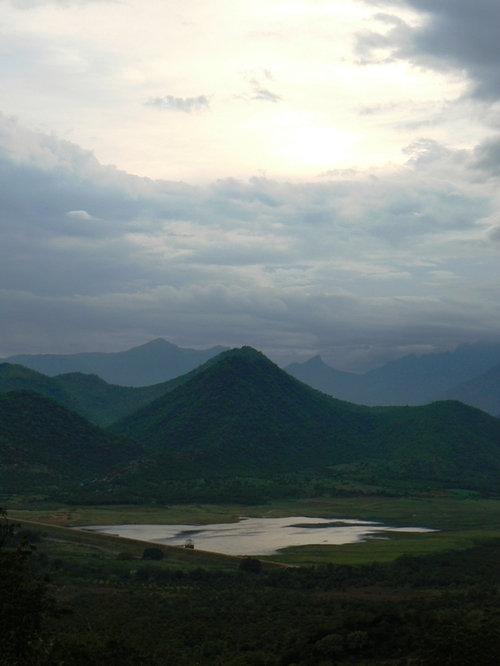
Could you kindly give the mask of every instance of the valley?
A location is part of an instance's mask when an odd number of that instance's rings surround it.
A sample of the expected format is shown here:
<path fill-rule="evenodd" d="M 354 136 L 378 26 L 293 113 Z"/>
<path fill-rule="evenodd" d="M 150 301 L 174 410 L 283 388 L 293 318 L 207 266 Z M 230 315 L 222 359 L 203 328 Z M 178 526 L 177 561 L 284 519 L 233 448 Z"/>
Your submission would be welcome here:
<path fill-rule="evenodd" d="M 196 663 L 212 666 L 329 666 L 338 665 L 375 666 L 492 665 L 500 654 L 500 614 L 498 581 L 500 556 L 500 420 L 453 399 L 417 406 L 364 406 L 338 400 L 298 381 L 253 348 L 224 351 L 183 375 L 152 386 L 126 387 L 110 384 L 96 376 L 74 373 L 51 377 L 9 362 L 0 365 L 0 503 L 18 525 L 10 532 L 4 516 L 2 524 L 8 547 L 0 547 L 0 584 L 13 592 L 0 599 L 0 619 L 9 627 L 19 611 L 33 623 L 12 624 L 12 637 L 24 626 L 21 646 L 42 645 L 44 650 L 17 647 L 24 666 L 181 666 Z M 366 521 L 380 524 L 381 532 L 343 544 L 305 535 L 303 523 Z M 226 532 L 241 528 L 244 537 L 229 555 L 203 550 L 204 540 L 196 543 L 199 530 Z M 151 527 L 146 541 L 138 540 L 142 527 L 165 525 L 188 530 L 195 540 L 195 549 L 182 548 L 183 537 L 164 544 Z M 265 529 L 275 530 L 291 520 L 301 534 L 300 542 L 266 543 Z M 134 539 L 88 530 L 88 526 L 109 526 L 113 533 L 133 524 Z M 240 517 L 247 517 L 250 528 L 246 534 Z"/>
<path fill-rule="evenodd" d="M 163 545 L 161 561 L 143 559 L 149 543 L 72 529 L 65 525 L 96 519 L 104 522 L 231 521 L 240 513 L 242 507 L 189 505 L 166 507 L 71 507 L 44 503 L 19 503 L 10 515 L 22 517 L 20 534 L 33 545 L 30 567 L 23 576 L 50 576 L 50 589 L 29 587 L 29 602 L 24 609 L 24 619 L 37 618 L 37 607 L 45 608 L 42 635 L 24 621 L 23 636 L 37 636 L 37 652 L 23 651 L 23 663 L 44 666 L 66 665 L 185 666 L 196 662 L 211 666 L 314 666 L 319 663 L 364 666 L 431 666 L 441 664 L 491 666 L 499 655 L 500 615 L 498 584 L 500 553 L 499 523 L 500 501 L 475 499 L 464 495 L 399 499 L 358 498 L 339 501 L 315 498 L 300 503 L 288 502 L 244 508 L 251 515 L 290 515 L 300 510 L 301 514 L 385 516 L 395 524 L 408 524 L 408 518 L 439 523 L 444 530 L 423 535 L 392 534 L 388 540 L 373 540 L 341 546 L 292 548 L 270 558 L 259 558 L 259 568 L 245 571 L 245 559 Z M 8 553 L 0 548 L 0 585 L 9 571 Z M 3 626 L 8 630 L 17 617 L 13 608 Z M 49 612 L 44 600 L 47 593 L 58 613 Z M 24 588 L 17 583 L 17 604 L 23 599 Z"/>

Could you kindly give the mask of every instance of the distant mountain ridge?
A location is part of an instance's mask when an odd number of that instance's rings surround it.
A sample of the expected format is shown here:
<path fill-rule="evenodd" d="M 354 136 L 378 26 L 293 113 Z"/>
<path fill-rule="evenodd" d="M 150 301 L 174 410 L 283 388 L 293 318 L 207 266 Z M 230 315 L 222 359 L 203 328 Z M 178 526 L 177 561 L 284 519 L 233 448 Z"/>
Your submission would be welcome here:
<path fill-rule="evenodd" d="M 422 405 L 439 399 L 455 386 L 479 376 L 500 363 L 500 343 L 477 343 L 460 345 L 454 352 L 446 352 L 435 354 L 428 354 L 418 357 L 412 354 L 360 375 L 339 371 L 324 363 L 319 355 L 302 364 L 294 363 L 284 368 L 288 373 L 312 387 L 339 399 L 370 406 L 399 405 Z"/>
<path fill-rule="evenodd" d="M 182 348 L 161 338 L 157 338 L 145 344 L 124 351 L 112 353 L 96 352 L 89 352 L 74 354 L 57 354 L 15 355 L 1 360 L 8 363 L 21 365 L 50 376 L 76 372 L 87 374 L 95 374 L 108 383 L 123 386 L 143 387 L 164 382 L 189 372 L 213 357 L 228 349 L 227 347 L 218 346 L 203 350 Z"/>
<path fill-rule="evenodd" d="M 495 416 L 500 416 L 500 363 L 483 374 L 468 381 L 453 387 L 439 397 L 443 400 L 457 400 L 487 412 Z"/>
<path fill-rule="evenodd" d="M 464 402 L 497 414 L 494 397 L 485 395 L 478 403 L 476 398 L 467 398 L 465 392 L 451 392 L 454 388 L 478 377 L 500 364 L 500 343 L 461 344 L 455 351 L 419 356 L 412 354 L 361 375 L 337 370 L 323 362 L 319 354 L 303 364 L 294 363 L 284 368 L 289 374 L 312 387 L 341 400 L 368 406 L 412 405 L 426 404 L 432 401 L 461 395 Z M 22 365 L 51 377 L 76 373 L 96 375 L 109 384 L 123 387 L 150 388 L 182 376 L 214 358 L 228 348 L 219 346 L 204 350 L 181 348 L 163 339 L 159 338 L 148 343 L 122 352 L 110 353 L 93 352 L 67 355 L 49 354 L 12 356 L 2 360 L 7 363 Z M 86 416 L 103 425 L 111 420 L 96 420 L 89 411 Z M 485 383 L 482 391 L 488 391 Z M 116 419 L 124 415 L 117 414 Z"/>

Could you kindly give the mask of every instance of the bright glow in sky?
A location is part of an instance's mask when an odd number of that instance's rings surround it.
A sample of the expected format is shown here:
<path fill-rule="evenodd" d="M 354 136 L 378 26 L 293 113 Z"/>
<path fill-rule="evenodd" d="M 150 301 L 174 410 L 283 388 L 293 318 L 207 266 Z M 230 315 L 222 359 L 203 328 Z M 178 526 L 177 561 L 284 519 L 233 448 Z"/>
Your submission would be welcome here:
<path fill-rule="evenodd" d="M 326 169 L 364 168 L 405 161 L 401 150 L 415 135 L 407 123 L 456 98 L 465 87 L 462 80 L 400 62 L 360 64 L 360 54 L 356 52 L 356 34 L 375 28 L 387 32 L 388 26 L 374 16 L 373 7 L 360 2 L 334 2 L 240 1 L 182 2 L 159 0 L 130 0 L 126 2 L 4 3 L 1 94 L 4 113 L 13 114 L 27 127 L 55 133 L 93 151 L 101 163 L 112 163 L 131 173 L 154 178 L 209 182 L 218 177 L 250 177 L 265 171 L 268 177 L 313 178 Z M 415 13 L 402 8 L 398 14 L 415 23 Z M 429 136 L 443 138 L 443 128 L 433 128 Z"/>
<path fill-rule="evenodd" d="M 500 23 L 498 0 L 371 0 L 303 1 L 223 0 L 0 0 L 0 152 L 4 205 L 0 215 L 0 312 L 1 356 L 15 352 L 117 350 L 160 335 L 183 346 L 252 344 L 284 362 L 320 351 L 326 361 L 347 369 L 363 369 L 408 352 L 450 349 L 464 341 L 500 338 L 499 284 L 495 264 L 500 236 L 499 177 L 500 48 L 494 27 Z"/>

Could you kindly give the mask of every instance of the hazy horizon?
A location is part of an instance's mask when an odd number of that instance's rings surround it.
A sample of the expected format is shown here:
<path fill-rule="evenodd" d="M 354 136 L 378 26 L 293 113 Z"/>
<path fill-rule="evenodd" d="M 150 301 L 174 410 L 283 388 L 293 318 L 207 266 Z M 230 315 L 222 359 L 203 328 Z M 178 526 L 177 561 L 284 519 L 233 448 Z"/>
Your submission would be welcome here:
<path fill-rule="evenodd" d="M 283 368 L 293 363 L 304 363 L 317 356 L 321 357 L 322 361 L 331 367 L 346 372 L 350 372 L 354 374 L 363 374 L 373 369 L 381 367 L 386 363 L 354 369 L 336 367 L 327 362 L 320 354 L 316 353 L 299 357 L 297 355 L 288 357 L 279 353 L 275 354 L 267 352 L 264 350 L 258 350 L 265 354 L 271 360 Z M 134 348 L 147 345 L 158 340 L 164 340 L 172 344 L 176 344 L 162 338 L 156 338 L 129 348 L 112 350 L 108 352 L 104 350 L 88 350 L 81 352 L 69 352 L 61 355 L 70 355 L 84 353 L 117 353 L 127 351 Z M 180 345 L 175 345 L 182 349 L 194 349 L 203 351 L 220 345 L 215 345 L 211 347 L 191 347 L 187 348 Z M 8 362 L 15 356 L 22 356 L 25 354 L 17 354 L 1 357 L 0 362 Z M 409 354 L 404 354 L 388 360 L 400 360 Z M 440 352 L 423 352 L 420 354 L 413 354 L 417 357 L 430 353 L 434 354 Z M 57 353 L 47 352 L 46 355 L 60 355 Z M 458 346 L 448 351 L 454 352 L 459 347 Z M 28 355 L 38 356 L 36 352 Z M 500 342 L 492 341 L 493 344 L 500 344 Z M 239 345 L 235 348 L 241 347 L 246 345 Z M 462 343 L 466 345 L 471 343 Z"/>

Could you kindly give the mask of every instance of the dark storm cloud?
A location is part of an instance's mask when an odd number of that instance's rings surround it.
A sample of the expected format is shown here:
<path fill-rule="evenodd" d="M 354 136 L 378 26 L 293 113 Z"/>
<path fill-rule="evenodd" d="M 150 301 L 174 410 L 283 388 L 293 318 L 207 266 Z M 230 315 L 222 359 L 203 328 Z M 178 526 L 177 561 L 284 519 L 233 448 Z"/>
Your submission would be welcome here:
<path fill-rule="evenodd" d="M 425 65 L 439 69 L 451 68 L 466 71 L 473 83 L 472 94 L 477 98 L 494 101 L 500 97 L 500 41 L 497 36 L 500 23 L 500 3 L 496 0 L 408 0 L 404 3 L 391 1 L 382 3 L 377 2 L 369 3 L 377 5 L 404 4 L 424 14 L 425 19 L 420 27 L 412 27 L 397 17 L 389 14 L 378 14 L 377 18 L 389 26 L 389 30 L 384 34 L 368 32 L 358 36 L 358 53 L 364 58 L 378 57 L 407 59 L 421 65 Z M 382 56 L 376 56 L 379 49 L 388 51 Z"/>
<path fill-rule="evenodd" d="M 250 344 L 278 355 L 321 351 L 339 366 L 361 368 L 405 351 L 442 349 L 500 331 L 500 302 L 495 253 L 498 246 L 498 219 L 492 215 L 496 187 L 495 144 L 484 143 L 472 152 L 453 151 L 431 141 L 420 141 L 408 147 L 406 166 L 373 177 L 357 172 L 338 173 L 317 183 L 278 182 L 262 178 L 220 180 L 203 187 L 136 177 L 99 163 L 93 154 L 65 141 L 25 130 L 13 121 L 0 116 L 0 356 L 20 352 L 116 349 L 162 335 L 182 345 Z"/>
<path fill-rule="evenodd" d="M 490 175 L 500 176 L 500 137 L 490 137 L 481 144 L 477 146 L 473 152 L 473 156 L 475 159 L 474 166 L 478 169 L 485 171 Z"/>
<path fill-rule="evenodd" d="M 149 106 L 162 111 L 175 111 L 187 113 L 191 113 L 194 111 L 201 111 L 208 110 L 210 106 L 209 100 L 204 94 L 197 97 L 192 97 L 184 98 L 169 95 L 162 97 L 150 98 L 145 104 L 145 106 Z"/>

